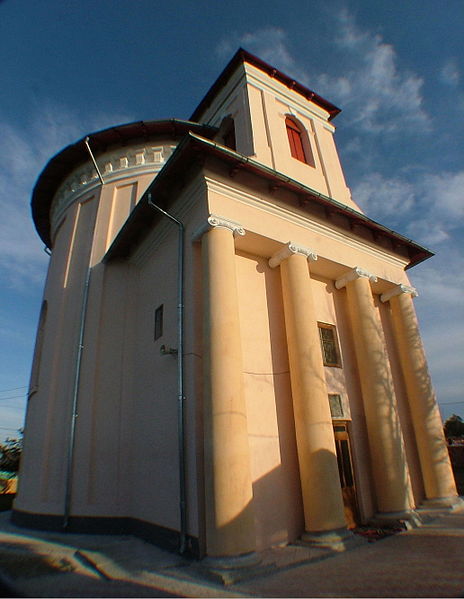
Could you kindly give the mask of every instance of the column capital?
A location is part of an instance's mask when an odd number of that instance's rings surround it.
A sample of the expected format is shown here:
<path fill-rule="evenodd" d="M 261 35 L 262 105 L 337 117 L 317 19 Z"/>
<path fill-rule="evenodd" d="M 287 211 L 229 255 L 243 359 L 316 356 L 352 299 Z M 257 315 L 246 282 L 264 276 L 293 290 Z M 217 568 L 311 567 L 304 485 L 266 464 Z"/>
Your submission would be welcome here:
<path fill-rule="evenodd" d="M 245 229 L 238 223 L 216 215 L 210 214 L 206 220 L 194 233 L 192 237 L 194 241 L 200 239 L 203 234 L 216 227 L 224 228 L 229 229 L 233 233 L 234 237 L 239 236 L 245 236 Z"/>
<path fill-rule="evenodd" d="M 345 287 L 348 282 L 355 280 L 359 278 L 368 278 L 372 282 L 376 282 L 377 278 L 376 276 L 363 269 L 359 267 L 355 267 L 343 275 L 335 281 L 335 287 L 338 289 Z"/>
<path fill-rule="evenodd" d="M 380 296 L 381 301 L 384 303 L 390 300 L 391 298 L 401 294 L 409 294 L 413 297 L 417 297 L 419 292 L 413 287 L 402 284 L 397 284 L 392 288 L 387 291 Z"/>
<path fill-rule="evenodd" d="M 289 241 L 285 244 L 286 245 L 282 248 L 271 257 L 268 262 L 270 267 L 274 268 L 280 265 L 280 263 L 292 255 L 299 254 L 305 256 L 307 260 L 316 261 L 317 257 L 316 253 L 309 249 Z"/>

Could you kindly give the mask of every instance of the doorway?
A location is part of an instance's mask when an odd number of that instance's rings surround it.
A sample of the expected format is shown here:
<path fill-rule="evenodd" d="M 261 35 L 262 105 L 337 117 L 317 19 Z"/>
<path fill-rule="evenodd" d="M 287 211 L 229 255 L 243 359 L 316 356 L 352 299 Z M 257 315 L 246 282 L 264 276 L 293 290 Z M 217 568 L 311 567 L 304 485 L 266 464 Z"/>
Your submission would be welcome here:
<path fill-rule="evenodd" d="M 333 425 L 336 449 L 338 466 L 344 506 L 345 518 L 349 529 L 355 528 L 359 523 L 359 516 L 353 470 L 352 457 L 349 436 L 348 426 L 346 422 L 334 422 Z"/>

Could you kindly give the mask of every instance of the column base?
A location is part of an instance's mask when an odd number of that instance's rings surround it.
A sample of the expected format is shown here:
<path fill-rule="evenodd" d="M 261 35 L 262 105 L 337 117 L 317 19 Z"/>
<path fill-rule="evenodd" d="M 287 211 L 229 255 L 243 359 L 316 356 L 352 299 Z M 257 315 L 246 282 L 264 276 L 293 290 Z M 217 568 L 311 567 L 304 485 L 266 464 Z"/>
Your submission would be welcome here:
<path fill-rule="evenodd" d="M 227 585 L 260 575 L 264 575 L 274 571 L 274 564 L 261 564 L 261 558 L 257 553 L 253 552 L 237 556 L 207 557 L 202 560 L 196 565 L 196 569 L 212 581 L 220 584 Z"/>
<path fill-rule="evenodd" d="M 404 525 L 407 530 L 409 530 L 421 526 L 423 522 L 420 516 L 416 511 L 411 509 L 412 510 L 405 510 L 393 512 L 380 512 L 374 515 L 374 517 L 369 520 L 369 524 L 378 527 L 388 527 Z"/>
<path fill-rule="evenodd" d="M 456 495 L 456 496 L 434 498 L 432 499 L 425 499 L 421 504 L 418 509 L 418 511 L 440 511 L 447 510 L 454 511 L 460 508 L 464 508 L 464 499 L 461 497 Z"/>
<path fill-rule="evenodd" d="M 354 534 L 345 527 L 328 531 L 304 532 L 300 539 L 299 543 L 317 548 L 327 549 L 340 552 L 364 544 L 365 540 Z"/>

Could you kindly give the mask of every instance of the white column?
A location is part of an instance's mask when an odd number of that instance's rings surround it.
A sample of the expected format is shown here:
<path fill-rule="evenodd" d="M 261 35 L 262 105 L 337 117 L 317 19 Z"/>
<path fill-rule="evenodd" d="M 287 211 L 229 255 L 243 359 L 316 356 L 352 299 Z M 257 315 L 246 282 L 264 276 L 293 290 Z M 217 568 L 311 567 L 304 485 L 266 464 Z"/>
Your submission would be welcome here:
<path fill-rule="evenodd" d="M 394 335 L 400 358 L 407 394 L 407 398 L 412 419 L 426 495 L 427 503 L 445 506 L 457 503 L 457 493 L 440 415 L 431 381 L 412 298 L 418 294 L 414 288 L 404 285 L 397 285 L 381 296 L 381 300 L 390 304 Z"/>
<path fill-rule="evenodd" d="M 378 510 L 384 514 L 397 514 L 406 515 L 412 508 L 412 492 L 399 417 L 397 412 L 396 401 L 389 361 L 385 346 L 380 318 L 375 308 L 370 282 L 376 280 L 375 276 L 360 268 L 355 268 L 336 281 L 336 289 L 346 288 L 348 305 L 352 328 L 366 420 L 370 453 Z"/>
<path fill-rule="evenodd" d="M 347 535 L 332 423 L 316 317 L 312 294 L 308 260 L 316 260 L 317 256 L 311 251 L 290 242 L 269 260 L 270 267 L 280 266 L 281 272 L 284 308 L 297 445 L 306 532 L 303 538 L 311 543 L 322 544 L 339 542 Z"/>
<path fill-rule="evenodd" d="M 211 215 L 208 220 L 208 226 L 202 237 L 204 300 L 204 439 L 206 531 L 207 555 L 211 558 L 227 558 L 248 554 L 255 550 L 255 537 L 252 481 L 251 477 L 246 405 L 243 390 L 241 341 L 236 273 L 234 235 L 244 235 L 244 230 L 237 224 Z"/>

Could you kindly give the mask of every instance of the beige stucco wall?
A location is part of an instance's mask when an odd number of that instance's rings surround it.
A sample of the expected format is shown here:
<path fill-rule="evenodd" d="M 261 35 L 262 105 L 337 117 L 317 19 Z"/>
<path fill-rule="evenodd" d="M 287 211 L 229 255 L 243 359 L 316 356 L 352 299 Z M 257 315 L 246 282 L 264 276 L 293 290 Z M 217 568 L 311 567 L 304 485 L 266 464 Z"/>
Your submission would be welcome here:
<path fill-rule="evenodd" d="M 160 352 L 161 345 L 177 349 L 177 229 L 162 215 L 126 259 L 101 261 L 138 200 L 172 152 L 171 140 L 158 141 L 111 149 L 97 159 L 106 181 L 102 188 L 90 162 L 75 169 L 58 190 L 51 207 L 51 233 L 54 246 L 44 294 L 48 309 L 41 345 L 37 350 L 26 423 L 27 431 L 17 509 L 45 514 L 63 514 L 66 493 L 72 402 L 86 274 L 91 271 L 80 377 L 72 478 L 71 515 L 128 517 L 179 530 L 178 415 L 177 358 Z M 369 519 L 378 509 L 372 461 L 372 429 L 369 440 L 354 340 L 357 334 L 349 315 L 346 289 L 336 289 L 335 280 L 357 266 L 378 277 L 372 284 L 375 314 L 383 322 L 379 345 L 386 345 L 416 505 L 423 499 L 424 492 L 414 433 L 388 306 L 378 296 L 398 283 L 409 284 L 404 270 L 409 260 L 404 248 L 394 247 L 387 238 L 374 239 L 372 232 L 361 225 L 345 226 L 344 216 L 301 202 L 301 198 L 287 190 L 269 188 L 269 181 L 243 171 L 233 178 L 228 168 L 212 158 L 179 194 L 170 198 L 169 212 L 185 224 L 185 406 L 188 532 L 206 542 L 203 398 L 203 363 L 204 355 L 202 290 L 206 283 L 200 257 L 207 218 L 212 214 L 242 225 L 246 235 L 236 237 L 234 258 L 237 278 L 243 388 L 245 401 L 257 549 L 296 540 L 305 529 L 296 441 L 280 268 L 270 268 L 268 259 L 290 241 L 317 254 L 309 276 L 317 321 L 336 325 L 343 367 L 324 367 L 326 392 L 341 394 L 348 422 L 361 521 Z M 248 64 L 237 69 L 203 116 L 204 121 L 219 126 L 225 115 L 234 117 L 238 151 L 354 209 L 337 154 L 327 112 Z M 315 160 L 314 168 L 290 157 L 284 117 L 290 113 L 306 130 Z M 164 305 L 164 335 L 154 341 L 154 311 Z"/>
<path fill-rule="evenodd" d="M 271 269 L 262 257 L 239 253 L 236 257 L 236 261 L 240 308 L 240 330 L 242 342 L 244 388 L 247 405 L 247 415 L 256 524 L 257 548 L 262 549 L 270 545 L 296 540 L 304 529 L 294 423 L 280 279 L 279 272 Z"/>
<path fill-rule="evenodd" d="M 41 365 L 37 383 L 31 389 L 32 394 L 29 398 L 26 425 L 28 430 L 22 463 L 22 475 L 32 482 L 21 490 L 15 505 L 20 509 L 27 509 L 29 504 L 46 513 L 62 512 L 64 502 L 66 471 L 66 458 L 68 447 L 68 429 L 62 424 L 70 421 L 70 410 L 74 379 L 71 366 L 76 360 L 81 305 L 84 284 L 92 243 L 98 200 L 95 195 L 87 195 L 71 206 L 57 233 L 55 243 L 56 251 L 52 254 L 43 299 L 48 302 L 47 319 L 42 342 Z M 36 472 L 38 458 L 45 467 Z"/>
<path fill-rule="evenodd" d="M 65 502 L 72 412 L 80 323 L 87 270 L 91 269 L 79 390 L 74 451 L 71 513 L 83 515 L 127 515 L 130 505 L 128 500 L 130 464 L 128 460 L 131 434 L 132 397 L 131 353 L 126 351 L 135 327 L 132 317 L 135 313 L 133 302 L 136 289 L 131 269 L 125 264 L 104 268 L 101 259 L 134 206 L 171 153 L 174 144 L 167 139 L 156 143 L 111 149 L 97 159 L 106 184 L 102 187 L 90 162 L 76 168 L 63 182 L 56 194 L 51 206 L 51 233 L 53 248 L 44 293 L 47 309 L 46 321 L 40 347 L 35 350 L 40 357 L 40 368 L 34 369 L 26 420 L 27 430 L 22 468 L 23 485 L 15 503 L 17 509 L 47 514 L 63 514 Z"/>
<path fill-rule="evenodd" d="M 346 184 L 333 137 L 336 128 L 328 120 L 329 114 L 319 106 L 303 97 L 298 93 L 249 64 L 239 66 L 227 84 L 220 90 L 212 103 L 199 118 L 203 121 L 219 127 L 225 117 L 230 116 L 234 119 L 237 147 L 238 151 L 291 178 L 360 212 L 360 208 L 353 200 Z M 304 131 L 303 143 L 310 146 L 315 163 L 314 167 L 295 159 L 291 156 L 285 124 L 285 117 L 290 115 L 297 119 Z"/>

